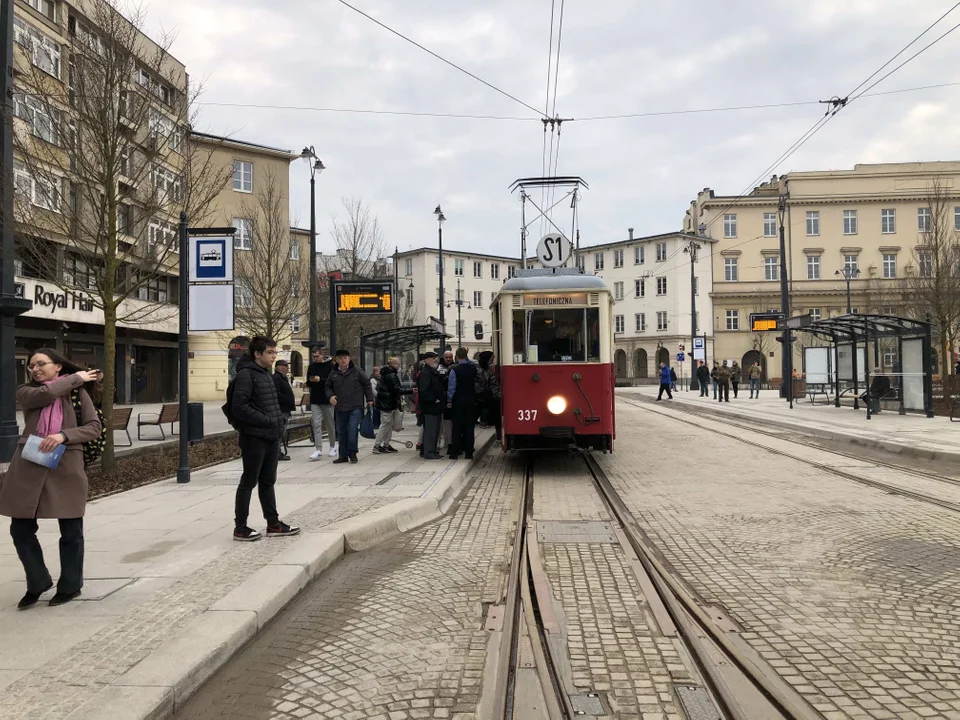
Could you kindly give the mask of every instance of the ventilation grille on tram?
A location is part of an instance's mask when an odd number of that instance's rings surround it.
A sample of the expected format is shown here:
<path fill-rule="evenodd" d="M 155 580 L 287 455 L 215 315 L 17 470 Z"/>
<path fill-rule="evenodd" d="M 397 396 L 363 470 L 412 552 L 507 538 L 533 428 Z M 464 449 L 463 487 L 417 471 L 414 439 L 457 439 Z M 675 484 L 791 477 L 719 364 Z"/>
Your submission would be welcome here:
<path fill-rule="evenodd" d="M 522 297 L 519 295 L 513 295 L 512 300 L 513 307 L 522 307 Z"/>
<path fill-rule="evenodd" d="M 600 302 L 599 293 L 589 293 L 589 306 L 599 306 Z"/>

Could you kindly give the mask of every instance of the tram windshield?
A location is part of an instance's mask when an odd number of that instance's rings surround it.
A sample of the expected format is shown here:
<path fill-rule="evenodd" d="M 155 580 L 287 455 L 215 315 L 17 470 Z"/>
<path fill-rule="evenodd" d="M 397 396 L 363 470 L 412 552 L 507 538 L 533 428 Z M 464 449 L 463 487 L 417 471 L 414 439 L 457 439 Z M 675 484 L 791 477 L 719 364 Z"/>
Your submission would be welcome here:
<path fill-rule="evenodd" d="M 552 309 L 517 310 L 513 311 L 513 334 L 514 362 L 533 363 L 560 362 L 598 362 L 600 353 L 599 308 L 586 308 L 572 309 Z"/>

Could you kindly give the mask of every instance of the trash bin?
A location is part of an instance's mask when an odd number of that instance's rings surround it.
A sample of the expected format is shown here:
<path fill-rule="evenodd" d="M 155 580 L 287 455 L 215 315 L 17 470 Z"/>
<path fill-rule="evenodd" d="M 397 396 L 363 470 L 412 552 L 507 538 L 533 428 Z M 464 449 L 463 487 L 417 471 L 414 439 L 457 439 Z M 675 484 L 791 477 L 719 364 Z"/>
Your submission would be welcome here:
<path fill-rule="evenodd" d="M 204 436 L 204 428 L 203 403 L 197 402 L 189 402 L 187 405 L 187 419 L 188 423 L 187 432 L 187 437 L 188 441 L 193 442 L 201 441 Z"/>

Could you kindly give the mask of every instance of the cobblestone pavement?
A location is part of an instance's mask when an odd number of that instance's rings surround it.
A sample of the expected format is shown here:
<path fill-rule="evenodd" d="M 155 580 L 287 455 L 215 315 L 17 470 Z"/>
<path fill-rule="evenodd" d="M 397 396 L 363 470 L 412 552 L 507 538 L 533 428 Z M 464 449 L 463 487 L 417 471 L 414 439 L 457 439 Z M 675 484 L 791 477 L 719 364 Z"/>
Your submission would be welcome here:
<path fill-rule="evenodd" d="M 251 544 L 237 543 L 229 551 L 182 579 L 157 591 L 151 598 L 55 660 L 40 667 L 12 684 L 3 693 L 3 720 L 26 718 L 63 718 L 143 659 L 177 631 L 219 599 L 226 595 L 289 545 L 274 541 Z M 332 500 L 326 497 L 315 500 L 289 516 L 290 521 L 310 527 L 320 527 L 394 502 L 395 498 L 366 497 L 362 498 Z"/>
<path fill-rule="evenodd" d="M 713 433 L 714 423 L 700 429 L 670 418 L 670 409 L 657 408 L 664 416 L 620 402 L 617 422 L 622 429 L 615 456 L 598 456 L 600 464 L 677 573 L 698 593 L 704 603 L 721 605 L 741 627 L 743 637 L 826 718 L 876 718 L 881 719 L 960 718 L 960 513 L 859 485 L 816 468 Z M 749 440 L 751 432 L 724 428 Z"/>
<path fill-rule="evenodd" d="M 497 601 L 509 556 L 511 509 L 522 474 L 520 462 L 494 453 L 473 470 L 476 477 L 462 504 L 450 518 L 373 550 L 345 558 L 308 588 L 266 631 L 230 663 L 177 714 L 177 718 L 318 718 L 400 720 L 407 718 L 450 718 L 475 720 L 489 636 L 484 627 L 484 603 Z"/>
<path fill-rule="evenodd" d="M 608 542 L 542 542 L 541 553 L 552 590 L 555 608 L 563 619 L 572 683 L 578 693 L 593 690 L 604 694 L 608 700 L 612 717 L 628 720 L 647 718 L 678 720 L 682 717 L 673 690 L 673 683 L 691 684 L 692 679 L 672 639 L 661 635 L 619 544 Z M 592 484 L 581 459 L 559 454 L 536 459 L 534 478 L 534 517 L 536 521 L 609 521 L 610 517 Z"/>

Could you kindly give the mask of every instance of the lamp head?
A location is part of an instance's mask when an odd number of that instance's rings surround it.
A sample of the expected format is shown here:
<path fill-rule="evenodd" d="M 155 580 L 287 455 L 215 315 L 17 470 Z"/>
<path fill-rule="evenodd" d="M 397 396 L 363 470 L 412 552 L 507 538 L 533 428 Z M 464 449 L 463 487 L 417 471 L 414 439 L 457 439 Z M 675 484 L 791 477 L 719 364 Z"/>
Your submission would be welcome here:
<path fill-rule="evenodd" d="M 308 167 L 311 167 L 316 156 L 313 146 L 304 147 L 301 154 L 301 159 L 304 160 Z"/>
<path fill-rule="evenodd" d="M 321 173 L 326 169 L 321 159 L 317 159 L 313 165 L 313 169 L 318 176 Z"/>
<path fill-rule="evenodd" d="M 441 205 L 440 207 L 439 203 L 434 210 L 434 214 L 438 216 L 442 215 Z"/>

